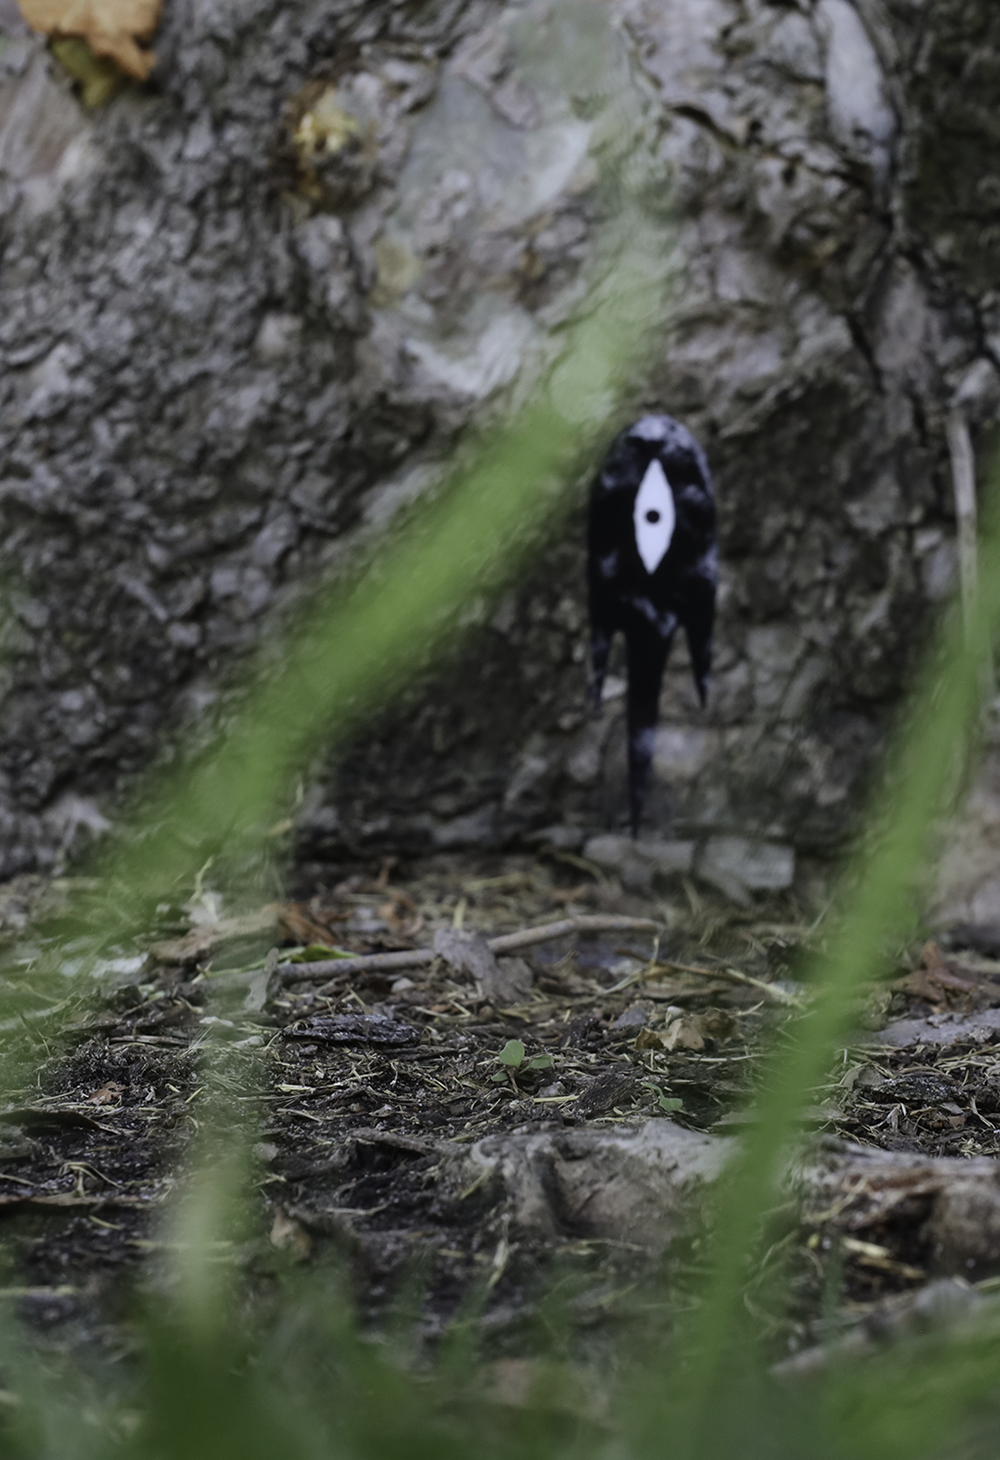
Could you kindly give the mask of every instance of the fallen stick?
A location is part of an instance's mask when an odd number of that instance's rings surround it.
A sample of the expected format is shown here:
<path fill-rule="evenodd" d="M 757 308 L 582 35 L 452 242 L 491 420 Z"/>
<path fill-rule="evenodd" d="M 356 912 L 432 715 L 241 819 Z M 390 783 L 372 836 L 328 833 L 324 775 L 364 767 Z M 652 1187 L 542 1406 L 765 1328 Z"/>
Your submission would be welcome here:
<path fill-rule="evenodd" d="M 331 958 L 309 962 L 279 964 L 276 971 L 282 982 L 288 984 L 313 981 L 335 977 L 346 977 L 352 974 L 366 971 L 395 970 L 430 964 L 437 955 L 432 949 L 419 948 L 411 950 L 406 950 L 344 958 Z"/>
<path fill-rule="evenodd" d="M 663 925 L 655 921 L 621 915 L 580 915 L 521 931 L 498 936 L 488 941 L 491 951 L 498 954 L 508 953 L 558 938 L 573 932 L 634 932 L 663 933 Z"/>
<path fill-rule="evenodd" d="M 574 933 L 627 932 L 659 933 L 663 931 L 661 924 L 651 920 L 618 915 L 580 915 L 536 927 L 497 936 L 486 941 L 492 953 L 501 955 L 515 952 Z M 321 960 L 315 962 L 279 964 L 276 970 L 283 983 L 291 984 L 343 977 L 362 972 L 395 970 L 429 965 L 439 956 L 432 947 Z"/>

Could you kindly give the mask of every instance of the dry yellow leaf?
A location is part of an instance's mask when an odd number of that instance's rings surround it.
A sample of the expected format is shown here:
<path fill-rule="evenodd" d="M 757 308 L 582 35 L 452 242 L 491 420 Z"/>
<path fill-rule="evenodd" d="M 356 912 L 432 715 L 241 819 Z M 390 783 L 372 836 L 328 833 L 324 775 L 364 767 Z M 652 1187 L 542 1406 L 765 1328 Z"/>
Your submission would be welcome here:
<path fill-rule="evenodd" d="M 152 38 L 160 19 L 162 0 L 18 0 L 24 18 L 32 29 L 57 38 L 77 37 L 86 41 L 96 55 L 112 59 L 126 74 L 145 81 L 155 62 L 154 54 L 142 46 Z"/>

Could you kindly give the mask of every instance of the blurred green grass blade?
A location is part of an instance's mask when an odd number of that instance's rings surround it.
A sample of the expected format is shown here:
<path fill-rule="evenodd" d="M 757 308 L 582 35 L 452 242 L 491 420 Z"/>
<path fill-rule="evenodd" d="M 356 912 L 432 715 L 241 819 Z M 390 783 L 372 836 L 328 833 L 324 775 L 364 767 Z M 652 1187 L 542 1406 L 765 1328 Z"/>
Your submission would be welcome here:
<path fill-rule="evenodd" d="M 837 1438 L 836 1460 L 948 1460 L 953 1457 L 993 1456 L 1000 1450 L 1000 1314 L 994 1305 L 989 1313 L 962 1323 L 957 1332 L 946 1332 L 902 1343 L 883 1354 L 875 1354 L 861 1364 L 835 1366 L 821 1384 L 806 1385 L 806 1392 L 816 1407 L 816 1423 Z"/>
<path fill-rule="evenodd" d="M 672 1389 L 668 1402 L 675 1426 L 676 1456 L 700 1460 L 715 1456 L 732 1415 L 732 1399 L 761 1363 L 742 1295 L 750 1257 L 810 1092 L 822 1081 L 840 1044 L 849 1037 L 861 991 L 877 975 L 886 941 L 913 927 L 921 878 L 926 869 L 930 835 L 956 786 L 978 725 L 983 689 L 983 668 L 1000 614 L 1000 535 L 996 527 L 1000 483 L 993 476 L 989 530 L 983 539 L 981 589 L 975 618 L 964 633 L 959 613 L 953 608 L 933 649 L 885 778 L 885 786 L 873 817 L 874 833 L 861 856 L 831 938 L 831 950 L 815 969 L 816 996 L 809 1011 L 796 1022 L 788 1048 L 773 1060 L 756 1103 L 758 1118 L 744 1137 L 722 1193 L 713 1242 L 714 1266 L 704 1300 L 688 1335 L 689 1354 L 682 1387 Z"/>

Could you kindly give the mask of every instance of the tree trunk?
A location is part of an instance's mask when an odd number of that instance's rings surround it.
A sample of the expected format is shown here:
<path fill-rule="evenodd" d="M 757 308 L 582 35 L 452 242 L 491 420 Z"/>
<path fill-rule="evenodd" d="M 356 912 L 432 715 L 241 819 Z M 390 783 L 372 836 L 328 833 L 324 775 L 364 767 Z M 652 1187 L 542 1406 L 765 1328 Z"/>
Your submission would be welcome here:
<path fill-rule="evenodd" d="M 690 840 L 694 868 L 730 864 L 751 887 L 755 840 L 823 857 L 843 842 L 930 605 L 950 588 L 956 551 L 945 422 L 957 402 L 978 434 L 997 407 L 1000 300 L 994 280 L 1000 214 L 994 120 L 1000 17 L 986 0 L 800 0 L 522 0 L 399 0 L 167 0 L 152 81 L 86 113 L 57 62 L 2 3 L 0 66 L 0 507 L 10 607 L 0 728 L 0 873 L 53 864 L 83 826 L 100 827 L 123 783 L 150 762 L 167 735 L 207 714 L 247 652 L 307 584 L 438 479 L 462 429 L 507 411 L 530 387 L 553 334 L 571 313 L 598 248 L 608 195 L 597 184 L 603 136 L 623 124 L 635 135 L 642 196 L 676 280 L 656 350 L 607 433 L 645 409 L 666 410 L 688 423 L 710 454 L 721 514 L 721 608 L 711 706 L 702 714 L 677 651 L 664 690 L 650 821 L 658 835 Z M 335 772 L 310 787 L 300 825 L 303 855 L 552 839 L 570 849 L 626 820 L 621 702 L 612 694 L 601 721 L 586 720 L 582 506 L 502 603 L 467 605 L 468 635 L 452 664 L 408 689 Z"/>

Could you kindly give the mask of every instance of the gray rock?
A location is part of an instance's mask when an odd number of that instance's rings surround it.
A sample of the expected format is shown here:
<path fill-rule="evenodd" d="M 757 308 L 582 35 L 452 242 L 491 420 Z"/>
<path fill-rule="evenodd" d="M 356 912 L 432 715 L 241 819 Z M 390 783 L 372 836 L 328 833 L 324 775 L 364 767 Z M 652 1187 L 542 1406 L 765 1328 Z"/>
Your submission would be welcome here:
<path fill-rule="evenodd" d="M 650 1007 L 637 1004 L 627 1009 L 614 1020 L 611 1027 L 615 1030 L 635 1030 L 643 1027 L 649 1022 L 650 1014 Z"/>
<path fill-rule="evenodd" d="M 1000 1036 L 1000 1009 L 986 1008 L 970 1014 L 950 1013 L 935 1014 L 920 1018 L 907 1018 L 893 1021 L 869 1038 L 868 1042 L 896 1047 L 904 1047 L 920 1044 L 935 1046 L 949 1046 L 960 1043 L 983 1044 L 995 1042 Z"/>
<path fill-rule="evenodd" d="M 442 850 L 465 847 L 479 847 L 493 845 L 496 838 L 495 813 L 491 807 L 449 821 L 435 824 L 432 829 L 432 840 L 435 847 Z"/>
<path fill-rule="evenodd" d="M 775 843 L 757 842 L 741 837 L 710 837 L 699 849 L 694 868 L 698 876 L 716 886 L 735 902 L 747 904 L 749 891 L 772 891 L 788 889 L 793 885 L 795 872 L 795 853 L 792 847 Z"/>
<path fill-rule="evenodd" d="M 585 833 L 581 828 L 562 824 L 556 824 L 532 833 L 527 838 L 531 843 L 550 846 L 556 849 L 575 853 L 581 851 L 584 843 Z"/>
<path fill-rule="evenodd" d="M 692 1226 L 708 1186 L 718 1177 L 733 1149 L 731 1140 L 692 1133 L 665 1119 L 653 1119 L 636 1129 L 580 1130 L 489 1137 L 475 1144 L 466 1156 L 453 1160 L 443 1179 L 460 1190 L 490 1174 L 498 1182 L 515 1228 L 528 1234 L 550 1236 L 562 1232 L 636 1243 L 660 1253 Z"/>
<path fill-rule="evenodd" d="M 695 844 L 690 841 L 635 840 L 625 835 L 606 834 L 590 838 L 584 845 L 583 854 L 586 859 L 607 870 L 619 873 L 631 863 L 636 862 L 647 867 L 651 876 L 654 872 L 666 875 L 691 871 Z"/>

